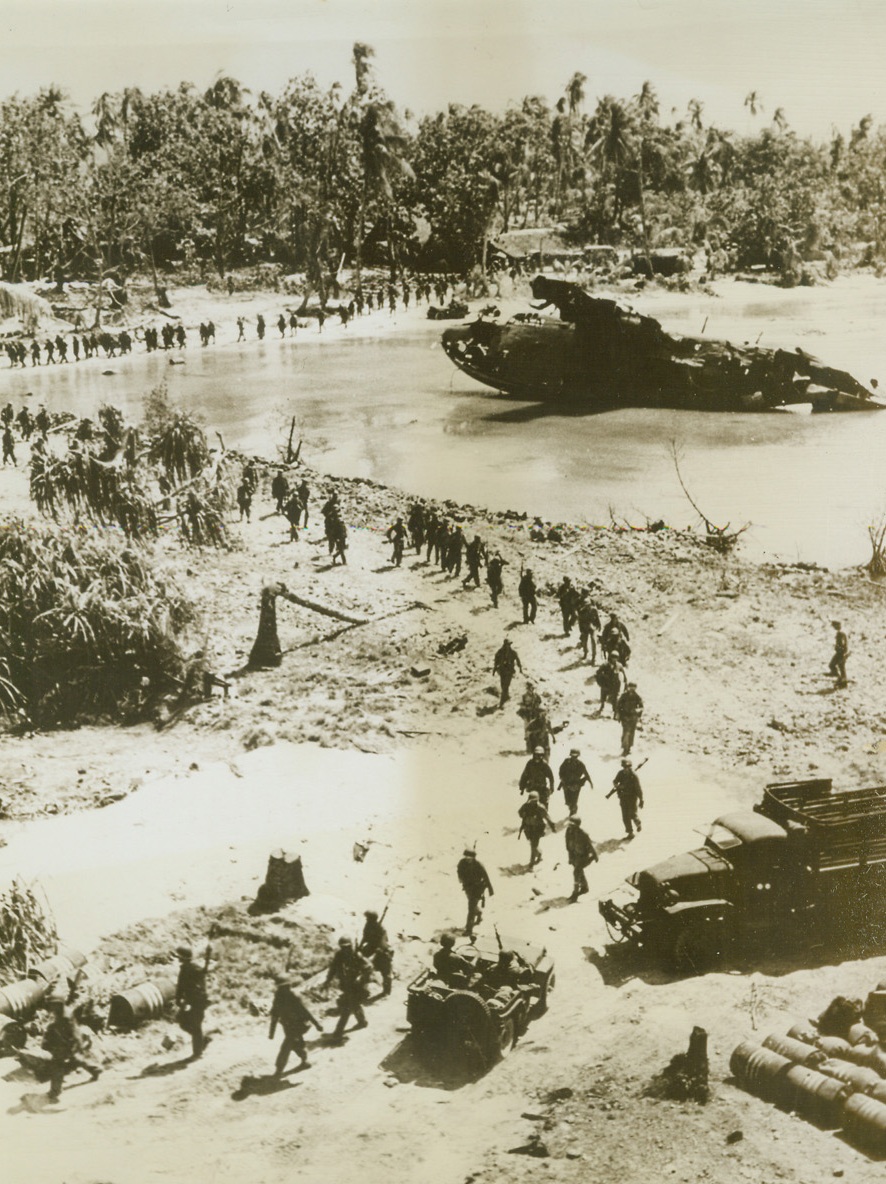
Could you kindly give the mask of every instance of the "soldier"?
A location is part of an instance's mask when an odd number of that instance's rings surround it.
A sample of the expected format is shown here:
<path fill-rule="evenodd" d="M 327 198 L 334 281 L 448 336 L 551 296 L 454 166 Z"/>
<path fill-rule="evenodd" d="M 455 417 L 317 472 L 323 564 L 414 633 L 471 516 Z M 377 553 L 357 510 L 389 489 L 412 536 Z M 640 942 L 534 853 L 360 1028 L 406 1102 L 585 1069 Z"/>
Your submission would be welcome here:
<path fill-rule="evenodd" d="M 425 530 L 425 537 L 426 551 L 425 562 L 430 563 L 433 552 L 435 548 L 437 535 L 440 525 L 440 520 L 435 510 L 431 509 L 426 517 Z"/>
<path fill-rule="evenodd" d="M 347 548 L 347 529 L 341 518 L 336 514 L 329 519 L 329 532 L 328 536 L 333 566 L 340 557 L 344 566 L 347 564 L 346 552 Z"/>
<path fill-rule="evenodd" d="M 251 510 L 253 491 L 252 486 L 244 479 L 237 488 L 237 501 L 240 513 L 240 522 L 245 518 L 247 522 L 251 522 Z"/>
<path fill-rule="evenodd" d="M 15 466 L 17 466 L 14 444 L 14 438 L 10 428 L 7 424 L 3 431 L 2 438 L 2 463 L 5 468 L 8 459 Z"/>
<path fill-rule="evenodd" d="M 615 777 L 612 788 L 606 797 L 617 794 L 628 840 L 634 837 L 634 826 L 639 833 L 642 828 L 638 810 L 644 806 L 642 790 L 637 774 L 633 769 L 631 760 L 626 758 L 621 761 L 621 768 Z"/>
<path fill-rule="evenodd" d="M 301 499 L 297 491 L 295 491 L 285 501 L 282 508 L 282 513 L 289 523 L 290 527 L 290 541 L 298 541 L 298 528 L 300 523 L 303 507 Z M 327 538 L 328 536 L 328 523 L 327 525 Z"/>
<path fill-rule="evenodd" d="M 256 327 L 257 337 L 261 342 L 264 338 L 266 327 L 266 323 L 262 314 L 258 314 L 256 318 Z"/>
<path fill-rule="evenodd" d="M 482 918 L 482 910 L 486 894 L 494 895 L 494 891 L 485 868 L 477 859 L 475 850 L 467 847 L 457 866 L 457 875 L 467 899 L 467 915 L 465 934 L 471 935 L 475 926 Z"/>
<path fill-rule="evenodd" d="M 468 567 L 468 574 L 462 584 L 466 587 L 472 580 L 476 587 L 480 587 L 480 568 L 485 560 L 486 554 L 485 548 L 479 536 L 475 534 L 473 539 L 465 546 L 465 556 Z"/>
<path fill-rule="evenodd" d="M 579 795 L 584 784 L 588 784 L 589 789 L 593 789 L 593 783 L 585 765 L 580 759 L 580 751 L 576 748 L 572 748 L 569 755 L 562 763 L 559 770 L 559 781 L 558 788 L 562 789 L 567 810 L 569 815 L 575 814 L 577 810 Z"/>
<path fill-rule="evenodd" d="M 245 318 L 242 316 L 238 316 L 236 320 L 238 331 L 237 343 L 238 342 L 245 340 Z"/>
<path fill-rule="evenodd" d="M 834 639 L 835 649 L 829 665 L 829 674 L 836 679 L 836 687 L 841 688 L 847 686 L 846 661 L 849 653 L 848 648 L 848 639 L 839 621 L 834 620 L 830 622 L 835 632 Z M 5 454 L 5 436 L 4 438 L 4 456 Z"/>
<path fill-rule="evenodd" d="M 368 994 L 366 984 L 371 968 L 364 958 L 354 949 L 350 939 L 344 937 L 339 939 L 338 948 L 330 965 L 325 982 L 328 987 L 336 979 L 340 990 L 339 1005 L 339 1018 L 332 1037 L 333 1041 L 340 1042 L 349 1018 L 353 1015 L 356 1020 L 355 1028 L 361 1029 L 367 1026 L 363 1005 Z"/>
<path fill-rule="evenodd" d="M 93 1081 L 97 1080 L 102 1070 L 98 1065 L 88 1059 L 89 1044 L 66 1000 L 60 995 L 54 994 L 47 1000 L 53 1016 L 43 1037 L 42 1048 L 50 1054 L 48 1099 L 53 1102 L 59 1099 L 65 1077 L 79 1067 L 89 1073 Z"/>
<path fill-rule="evenodd" d="M 520 669 L 522 674 L 522 665 L 519 657 L 513 648 L 509 639 L 505 638 L 502 645 L 496 653 L 492 670 L 493 675 L 498 674 L 500 680 L 501 690 L 499 706 L 501 709 L 509 698 L 509 689 L 516 669 Z"/>
<path fill-rule="evenodd" d="M 295 311 L 291 311 L 289 317 L 289 325 L 291 338 L 296 336 L 298 326 L 297 315 Z"/>
<path fill-rule="evenodd" d="M 642 716 L 644 707 L 643 701 L 636 689 L 636 684 L 629 681 L 626 688 L 619 698 L 617 704 L 617 716 L 622 726 L 622 756 L 628 756 L 633 745 L 637 725 Z"/>
<path fill-rule="evenodd" d="M 199 1059 L 208 1043 L 203 1033 L 203 1024 L 208 1003 L 206 988 L 206 981 L 210 951 L 207 947 L 205 963 L 202 967 L 194 963 L 192 949 L 187 946 L 180 946 L 175 950 L 180 963 L 176 988 L 175 1001 L 179 1008 L 178 1017 L 179 1026 L 192 1037 L 192 1059 Z"/>
<path fill-rule="evenodd" d="M 288 481 L 282 470 L 278 470 L 271 482 L 271 494 L 275 500 L 275 509 L 277 513 L 281 513 L 288 496 L 289 490 Z"/>
<path fill-rule="evenodd" d="M 456 523 L 452 530 L 448 543 L 446 557 L 445 568 L 452 576 L 460 577 L 465 543 L 464 537 L 461 525 Z"/>
<path fill-rule="evenodd" d="M 407 521 L 407 525 L 411 538 L 411 542 L 416 554 L 420 553 L 425 536 L 425 511 L 421 502 L 417 501 L 411 505 Z"/>
<path fill-rule="evenodd" d="M 503 568 L 507 563 L 497 551 L 489 560 L 487 566 L 486 582 L 489 586 L 493 607 L 498 608 L 498 598 L 503 592 Z"/>
<path fill-rule="evenodd" d="M 270 1013 L 269 1039 L 273 1039 L 279 1022 L 284 1034 L 284 1039 L 277 1056 L 274 1077 L 282 1076 L 292 1050 L 297 1052 L 300 1058 L 300 1068 L 310 1067 L 304 1036 L 310 1024 L 322 1033 L 322 1027 L 289 983 L 287 974 L 281 972 L 274 976 L 277 985 Z"/>
<path fill-rule="evenodd" d="M 302 478 L 297 488 L 297 491 L 301 500 L 304 520 L 303 525 L 307 529 L 309 518 L 309 504 L 311 496 L 310 488 L 305 478 Z"/>
<path fill-rule="evenodd" d="M 32 363 L 32 367 L 40 365 L 41 348 L 39 343 L 36 339 L 31 342 L 30 351 Z"/>
<path fill-rule="evenodd" d="M 579 631 L 579 641 L 584 657 L 588 658 L 588 647 L 589 641 L 592 649 L 591 661 L 596 663 L 597 637 L 601 624 L 598 610 L 590 598 L 587 590 L 583 590 L 580 596 L 577 612 L 577 620 Z"/>
<path fill-rule="evenodd" d="M 569 899 L 570 903 L 575 903 L 579 896 L 589 891 L 584 869 L 591 863 L 598 861 L 599 857 L 588 834 L 581 826 L 581 818 L 577 815 L 571 815 L 568 820 L 565 836 L 565 842 L 568 860 L 573 870 L 573 892 Z"/>
<path fill-rule="evenodd" d="M 286 330 L 287 324 L 286 320 L 285 315 L 281 313 L 278 319 L 277 326 L 280 333 L 281 338 L 285 337 Z"/>
<path fill-rule="evenodd" d="M 376 911 L 368 910 L 364 912 L 365 924 L 357 951 L 366 958 L 382 979 L 382 995 L 387 996 L 391 994 L 392 984 L 393 953 L 388 940 L 387 933 Z"/>
<path fill-rule="evenodd" d="M 450 986 L 462 984 L 467 985 L 474 973 L 474 966 L 469 960 L 454 952 L 455 939 L 451 933 L 443 933 L 440 939 L 440 947 L 433 956 L 434 975 Z"/>
<path fill-rule="evenodd" d="M 393 547 L 392 554 L 392 562 L 397 567 L 401 566 L 404 554 L 404 550 L 407 537 L 407 531 L 402 519 L 403 518 L 398 516 L 394 524 L 390 527 L 386 533 L 386 538 L 391 542 Z"/>
<path fill-rule="evenodd" d="M 522 575 L 518 587 L 518 591 L 523 607 L 523 624 L 535 622 L 538 606 L 536 586 L 531 569 L 526 568 Z"/>
<path fill-rule="evenodd" d="M 520 794 L 535 792 L 545 808 L 554 787 L 554 780 L 552 770 L 547 762 L 544 748 L 539 745 L 534 748 L 533 754 L 525 766 L 519 781 Z"/>
<path fill-rule="evenodd" d="M 601 647 L 605 656 L 609 654 L 619 636 L 623 636 L 625 640 L 629 642 L 629 633 L 626 626 L 621 622 L 616 613 L 612 612 L 606 624 L 603 628 L 601 635 Z"/>
<path fill-rule="evenodd" d="M 617 715 L 617 708 L 618 700 L 621 689 L 624 672 L 614 653 L 611 653 L 605 662 L 596 671 L 595 678 L 600 688 L 600 701 L 598 714 L 602 714 L 607 703 L 611 703 L 614 719 Z"/>
<path fill-rule="evenodd" d="M 576 598 L 576 591 L 569 576 L 564 576 L 556 593 L 561 612 L 564 636 L 569 636 L 572 627 L 575 622 L 577 605 Z"/>
<path fill-rule="evenodd" d="M 530 844 L 530 868 L 542 860 L 542 856 L 539 847 L 540 841 L 544 834 L 545 826 L 549 826 L 553 833 L 556 829 L 548 814 L 545 803 L 540 800 L 540 795 L 533 791 L 528 794 L 527 801 L 522 804 L 518 811 L 521 820 L 518 837 L 524 833 Z"/>

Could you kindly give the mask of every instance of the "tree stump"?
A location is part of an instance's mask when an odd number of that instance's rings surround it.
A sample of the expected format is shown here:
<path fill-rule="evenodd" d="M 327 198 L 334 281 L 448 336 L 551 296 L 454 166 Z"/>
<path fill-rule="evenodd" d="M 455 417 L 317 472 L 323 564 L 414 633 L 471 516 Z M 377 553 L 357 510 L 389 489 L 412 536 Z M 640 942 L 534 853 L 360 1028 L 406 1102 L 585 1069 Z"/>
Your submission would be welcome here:
<path fill-rule="evenodd" d="M 264 668 L 280 666 L 282 660 L 282 654 L 277 627 L 276 602 L 278 596 L 286 591 L 284 585 L 276 583 L 264 586 L 261 593 L 259 625 L 257 635 L 251 651 L 248 664 L 250 668 Z"/>
<path fill-rule="evenodd" d="M 264 883 L 259 888 L 255 901 L 248 911 L 252 914 L 276 911 L 284 905 L 310 894 L 304 879 L 301 857 L 278 848 L 270 854 Z"/>

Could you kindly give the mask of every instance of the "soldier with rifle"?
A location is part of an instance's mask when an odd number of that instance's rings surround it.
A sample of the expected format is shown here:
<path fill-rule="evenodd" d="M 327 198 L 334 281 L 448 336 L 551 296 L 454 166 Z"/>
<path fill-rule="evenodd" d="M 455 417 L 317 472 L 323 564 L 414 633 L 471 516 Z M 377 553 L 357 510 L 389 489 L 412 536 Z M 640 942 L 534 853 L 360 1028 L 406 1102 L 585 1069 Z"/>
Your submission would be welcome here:
<path fill-rule="evenodd" d="M 364 911 L 365 922 L 362 935 L 357 948 L 359 954 L 369 960 L 373 968 L 382 978 L 382 996 L 390 995 L 392 987 L 392 976 L 393 954 L 383 922 L 389 907 L 387 903 L 380 918 L 375 910 Z"/>
<path fill-rule="evenodd" d="M 277 1056 L 274 1076 L 279 1078 L 283 1074 L 291 1052 L 295 1051 L 299 1054 L 301 1068 L 309 1067 L 305 1038 L 305 1034 L 310 1024 L 322 1033 L 322 1027 L 293 988 L 286 972 L 279 972 L 274 976 L 277 984 L 270 1015 L 269 1039 L 273 1039 L 279 1022 L 283 1031 L 284 1039 Z"/>
<path fill-rule="evenodd" d="M 204 961 L 202 966 L 194 962 L 191 948 L 185 945 L 177 947 L 176 954 L 180 963 L 175 996 L 175 1001 L 178 1008 L 177 1021 L 182 1030 L 190 1035 L 192 1043 L 192 1059 L 196 1060 L 200 1058 L 208 1042 L 203 1033 L 203 1026 L 205 1015 L 209 1002 L 206 987 L 206 981 L 211 955 L 211 945 L 207 944 Z M 214 932 L 210 931 L 210 942 Z"/>
<path fill-rule="evenodd" d="M 341 1042 L 348 1019 L 353 1015 L 356 1020 L 355 1028 L 360 1029 L 368 1026 L 363 1007 L 368 995 L 367 981 L 371 972 L 371 967 L 364 957 L 356 951 L 350 939 L 342 936 L 338 943 L 338 948 L 329 967 L 325 983 L 328 988 L 334 980 L 338 982 L 340 993 L 338 1004 L 339 1010 L 339 1018 L 332 1036 L 333 1042 Z"/>
<path fill-rule="evenodd" d="M 470 582 L 474 583 L 476 587 L 480 588 L 480 567 L 486 560 L 486 549 L 479 535 L 475 534 L 472 540 L 465 545 L 465 557 L 468 568 L 468 574 L 463 581 L 463 586 L 467 587 Z"/>
<path fill-rule="evenodd" d="M 587 590 L 583 590 L 580 595 L 577 611 L 577 622 L 579 630 L 579 643 L 582 649 L 583 655 L 587 660 L 589 642 L 591 647 L 591 662 L 596 662 L 597 650 L 597 635 L 601 626 L 599 613 Z"/>
<path fill-rule="evenodd" d="M 407 530 L 402 518 L 398 516 L 394 524 L 387 530 L 386 535 L 387 540 L 392 543 L 392 562 L 394 566 L 401 566 L 404 554 L 405 544 L 407 540 Z"/>
<path fill-rule="evenodd" d="M 624 758 L 621 762 L 621 768 L 614 778 L 613 787 L 607 795 L 607 799 L 617 793 L 627 839 L 633 839 L 635 826 L 638 833 L 643 828 L 638 814 L 644 803 L 643 794 L 639 779 L 630 759 Z M 638 765 L 638 770 L 646 763 L 645 759 Z"/>
<path fill-rule="evenodd" d="M 459 861 L 456 869 L 459 881 L 467 899 L 467 916 L 464 935 L 470 936 L 475 926 L 482 918 L 482 910 L 487 892 L 492 897 L 494 891 L 486 869 L 476 858 L 475 848 L 465 848 L 463 856 Z"/>
<path fill-rule="evenodd" d="M 471 962 L 454 951 L 455 938 L 451 933 L 443 933 L 440 938 L 440 948 L 434 953 L 432 961 L 435 976 L 450 986 L 459 985 L 468 985 L 475 972 L 475 968 Z"/>
<path fill-rule="evenodd" d="M 48 1099 L 53 1102 L 58 1100 L 66 1076 L 78 1068 L 82 1068 L 89 1073 L 93 1081 L 97 1080 L 101 1072 L 101 1067 L 88 1059 L 89 1045 L 87 1036 L 83 1033 L 71 1007 L 67 1003 L 64 993 L 54 992 L 47 1001 L 53 1016 L 43 1036 L 42 1048 L 50 1054 Z"/>
<path fill-rule="evenodd" d="M 539 845 L 544 833 L 546 824 L 553 833 L 556 829 L 549 816 L 545 805 L 540 799 L 539 794 L 533 791 L 528 794 L 527 799 L 520 807 L 518 812 L 521 820 L 518 836 L 525 835 L 530 845 L 530 868 L 534 867 L 542 858 Z"/>
<path fill-rule="evenodd" d="M 607 703 L 612 704 L 613 718 L 617 717 L 618 701 L 624 675 L 624 671 L 615 654 L 611 652 L 604 663 L 596 670 L 595 679 L 600 689 L 600 699 L 598 714 L 602 714 Z"/>
<path fill-rule="evenodd" d="M 840 622 L 835 620 L 830 622 L 835 631 L 834 638 L 834 652 L 829 665 L 829 672 L 836 680 L 836 687 L 842 688 L 847 686 L 846 665 L 846 660 L 849 654 L 847 634 L 843 630 Z"/>

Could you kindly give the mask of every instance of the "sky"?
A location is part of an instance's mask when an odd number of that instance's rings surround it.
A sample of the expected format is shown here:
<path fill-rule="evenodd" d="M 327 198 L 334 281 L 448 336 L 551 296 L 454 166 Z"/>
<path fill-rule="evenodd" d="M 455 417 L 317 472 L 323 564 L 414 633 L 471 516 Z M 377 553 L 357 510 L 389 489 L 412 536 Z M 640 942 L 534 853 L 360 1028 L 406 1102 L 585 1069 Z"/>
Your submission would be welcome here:
<path fill-rule="evenodd" d="M 50 82 L 62 86 L 84 110 L 100 93 L 134 85 L 149 90 L 188 81 L 203 89 L 220 73 L 231 74 L 252 90 L 279 91 L 289 77 L 311 70 L 322 84 L 351 84 L 351 46 L 358 40 L 374 47 L 376 76 L 398 106 L 421 116 L 451 103 L 476 104 L 499 110 L 531 93 L 556 102 L 573 72 L 585 73 L 588 107 L 601 95 L 630 96 L 648 79 L 659 93 L 663 118 L 679 117 L 693 97 L 704 102 L 704 119 L 743 132 L 768 121 L 779 106 L 795 130 L 826 140 L 835 126 L 845 134 L 866 113 L 886 123 L 886 3 L 879 0 L 555 0 L 0 0 L 0 94 L 31 93 Z M 754 119 L 743 104 L 751 90 L 761 96 L 762 112 Z"/>

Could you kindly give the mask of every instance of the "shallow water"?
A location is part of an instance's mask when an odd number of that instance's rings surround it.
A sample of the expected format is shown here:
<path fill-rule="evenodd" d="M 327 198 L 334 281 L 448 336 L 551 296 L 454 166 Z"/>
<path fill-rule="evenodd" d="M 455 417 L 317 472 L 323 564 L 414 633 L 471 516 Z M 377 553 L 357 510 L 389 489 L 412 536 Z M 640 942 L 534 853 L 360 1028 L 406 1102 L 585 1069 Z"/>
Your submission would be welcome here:
<path fill-rule="evenodd" d="M 29 405 L 93 415 L 103 401 L 114 402 L 138 419 L 144 392 L 165 377 L 172 397 L 195 411 L 231 445 L 270 456 L 284 441 L 294 414 L 306 461 L 331 473 L 368 477 L 431 497 L 450 497 L 489 508 L 525 510 L 553 520 L 608 524 L 611 514 L 638 524 L 660 518 L 679 527 L 696 519 L 677 482 L 670 441 L 677 442 L 684 479 L 701 508 L 718 524 L 752 522 L 745 549 L 749 555 L 801 559 L 835 566 L 863 562 L 869 554 L 865 527 L 886 509 L 882 459 L 886 442 L 886 413 L 827 416 L 710 414 L 635 410 L 597 415 L 564 412 L 503 398 L 455 371 L 439 347 L 440 325 L 418 323 L 397 335 L 316 341 L 304 338 L 189 348 L 175 367 L 164 353 L 22 371 L 3 371 L 0 397 L 17 404 L 30 391 Z M 751 300 L 723 302 L 719 324 L 708 329 L 712 335 L 746 338 L 763 326 L 763 344 L 774 344 L 773 331 L 838 365 L 849 365 L 846 353 L 855 356 L 854 372 L 861 377 L 880 360 L 859 326 L 848 317 L 844 334 L 835 333 L 827 295 L 771 296 L 763 290 Z M 661 295 L 642 308 L 663 317 L 670 327 L 698 333 L 704 306 Z M 886 311 L 886 289 L 876 288 L 877 305 Z"/>

